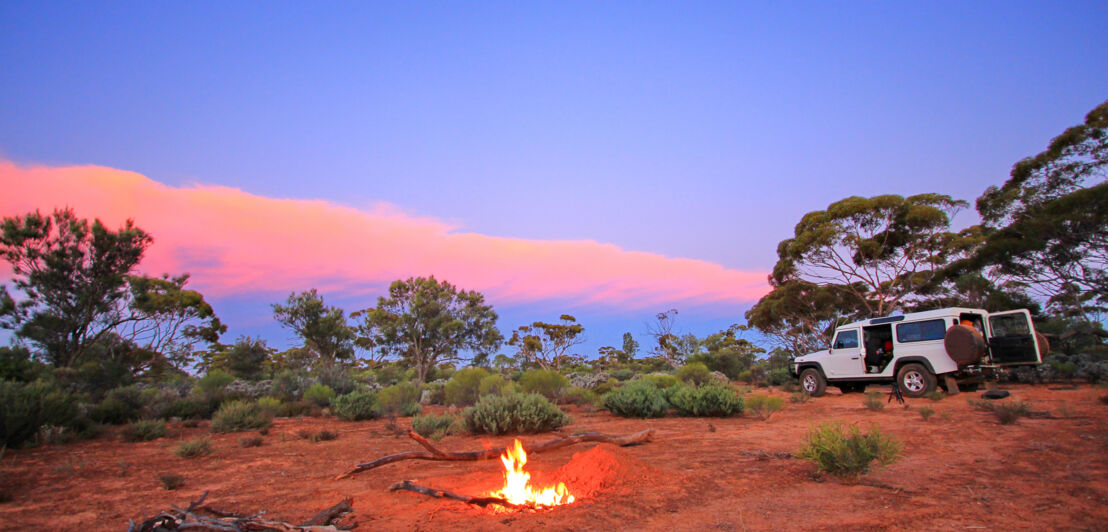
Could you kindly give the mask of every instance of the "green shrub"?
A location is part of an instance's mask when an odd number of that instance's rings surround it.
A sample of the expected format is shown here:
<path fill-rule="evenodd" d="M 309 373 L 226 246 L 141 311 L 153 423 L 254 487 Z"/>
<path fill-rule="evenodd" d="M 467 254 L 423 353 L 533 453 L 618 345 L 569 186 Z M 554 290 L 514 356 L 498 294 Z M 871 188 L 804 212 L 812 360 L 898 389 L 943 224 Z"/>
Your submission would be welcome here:
<path fill-rule="evenodd" d="M 225 387 L 236 379 L 229 373 L 220 369 L 213 369 L 198 380 L 197 386 L 206 396 L 211 397 L 221 395 Z"/>
<path fill-rule="evenodd" d="M 882 392 L 876 391 L 866 392 L 863 402 L 863 405 L 867 408 L 875 411 L 884 409 L 886 405 L 887 401 Z"/>
<path fill-rule="evenodd" d="M 463 412 L 463 422 L 467 430 L 476 434 L 486 433 L 496 435 L 512 433 L 533 433 L 554 430 L 569 423 L 569 417 L 560 409 L 543 396 L 535 393 L 527 394 L 512 393 L 504 395 L 489 395 L 481 397 L 475 405 L 467 408 Z"/>
<path fill-rule="evenodd" d="M 302 385 L 305 378 L 303 374 L 288 369 L 277 374 L 272 380 L 270 387 L 269 393 L 287 403 L 300 399 L 303 391 Z"/>
<path fill-rule="evenodd" d="M 630 369 L 617 369 L 611 372 L 611 376 L 616 379 L 620 381 L 627 381 L 633 378 L 636 374 L 634 370 Z"/>
<path fill-rule="evenodd" d="M 188 440 L 180 442 L 176 447 L 174 452 L 178 457 L 185 458 L 193 458 L 207 455 L 212 452 L 211 442 L 209 438 L 199 438 L 201 439 Z"/>
<path fill-rule="evenodd" d="M 935 402 L 940 401 L 947 396 L 939 389 L 935 389 L 925 395 L 925 397 Z"/>
<path fill-rule="evenodd" d="M 167 415 L 174 405 L 181 397 L 176 391 L 153 388 L 147 388 L 142 391 L 141 397 L 143 404 L 141 412 L 141 417 L 145 419 L 166 419 L 172 416 Z"/>
<path fill-rule="evenodd" d="M 151 441 L 165 436 L 167 432 L 165 422 L 160 420 L 140 420 L 127 425 L 122 432 L 124 440 L 130 442 Z"/>
<path fill-rule="evenodd" d="M 672 375 L 656 374 L 652 374 L 648 375 L 645 375 L 639 379 L 649 381 L 656 385 L 660 389 L 664 390 L 678 386 L 681 381 L 676 377 Z"/>
<path fill-rule="evenodd" d="M 164 418 L 178 417 L 184 420 L 193 419 L 206 419 L 211 417 L 212 412 L 210 403 L 199 399 L 189 398 L 181 398 L 172 402 L 163 413 Z"/>
<path fill-rule="evenodd" d="M 601 396 L 606 394 L 619 388 L 621 385 L 620 381 L 614 378 L 609 378 L 607 381 L 596 386 L 593 390 L 596 393 Z"/>
<path fill-rule="evenodd" d="M 114 388 L 109 391 L 101 402 L 90 410 L 90 417 L 99 423 L 112 424 L 124 424 L 142 418 L 143 403 L 142 390 L 134 386 Z"/>
<path fill-rule="evenodd" d="M 700 362 L 694 362 L 683 366 L 677 370 L 676 377 L 681 381 L 687 384 L 697 386 L 709 383 L 712 379 L 711 372 L 705 364 Z"/>
<path fill-rule="evenodd" d="M 653 382 L 646 380 L 636 380 L 603 395 L 603 406 L 615 415 L 626 417 L 651 418 L 664 416 L 669 408 L 665 395 Z"/>
<path fill-rule="evenodd" d="M 586 405 L 592 405 L 597 403 L 598 397 L 596 393 L 590 389 L 571 387 L 562 392 L 561 402 L 565 404 Z"/>
<path fill-rule="evenodd" d="M 449 434 L 456 425 L 457 421 L 456 416 L 447 414 L 442 416 L 428 415 L 418 415 L 412 418 L 412 430 L 418 434 L 436 441 Z"/>
<path fill-rule="evenodd" d="M 1002 425 L 1008 425 L 1016 423 L 1020 417 L 1024 417 L 1031 414 L 1030 404 L 1024 401 L 1005 401 L 994 403 L 992 410 L 995 416 Z"/>
<path fill-rule="evenodd" d="M 297 417 L 302 416 L 317 417 L 322 414 L 322 410 L 319 406 L 312 402 L 302 400 L 283 403 L 279 406 L 277 416 L 282 417 Z"/>
<path fill-rule="evenodd" d="M 487 395 L 491 394 L 500 395 L 514 391 L 516 386 L 514 382 L 509 381 L 500 375 L 489 375 L 481 380 L 479 387 L 479 396 Z"/>
<path fill-rule="evenodd" d="M 163 474 L 158 476 L 158 479 L 162 484 L 166 490 L 176 490 L 184 486 L 184 477 L 174 474 Z"/>
<path fill-rule="evenodd" d="M 753 415 L 762 419 L 767 419 L 774 413 L 782 409 L 784 405 L 784 401 L 780 397 L 756 394 L 752 394 L 745 397 L 744 402 L 744 409 Z"/>
<path fill-rule="evenodd" d="M 787 368 L 778 368 L 768 372 L 767 377 L 767 381 L 772 385 L 783 385 L 788 382 L 792 382 L 793 380 Z"/>
<path fill-rule="evenodd" d="M 71 425 L 80 418 L 76 398 L 72 395 L 43 382 L 21 383 L 10 381 L 0 381 L 0 434 L 3 438 L 3 445 L 7 447 L 17 447 L 32 440 L 43 426 L 67 427 Z"/>
<path fill-rule="evenodd" d="M 260 409 L 256 403 L 244 401 L 230 401 L 222 405 L 215 413 L 212 418 L 211 427 L 213 431 L 223 433 L 262 429 L 270 426 L 272 422 L 272 416 Z"/>
<path fill-rule="evenodd" d="M 259 409 L 267 413 L 271 416 L 277 415 L 280 411 L 282 405 L 282 401 L 275 397 L 266 396 L 258 399 L 256 403 Z"/>
<path fill-rule="evenodd" d="M 791 378 L 781 383 L 780 387 L 782 391 L 792 393 L 797 392 L 801 390 L 799 385 L 796 379 Z"/>
<path fill-rule="evenodd" d="M 412 416 L 422 411 L 419 403 L 420 389 L 410 382 L 402 382 L 385 388 L 379 391 L 376 398 L 379 415 L 389 415 Z"/>
<path fill-rule="evenodd" d="M 480 386 L 482 381 L 491 375 L 484 368 L 467 368 L 455 372 L 450 380 L 444 386 L 445 403 L 452 405 L 471 405 L 475 403 L 481 394 Z"/>
<path fill-rule="evenodd" d="M 351 421 L 359 421 L 377 418 L 376 403 L 376 397 L 374 393 L 370 392 L 354 392 L 336 397 L 331 404 L 331 410 L 338 417 L 344 420 Z"/>
<path fill-rule="evenodd" d="M 811 398 L 810 394 L 805 391 L 799 391 L 794 393 L 790 397 L 790 402 L 794 403 L 801 404 L 808 402 Z"/>
<path fill-rule="evenodd" d="M 567 387 L 569 383 L 567 378 L 556 371 L 552 370 L 545 370 L 539 369 L 526 372 L 522 375 L 519 382 L 520 388 L 523 393 L 537 393 L 553 401 L 558 399 L 563 389 Z"/>
<path fill-rule="evenodd" d="M 303 400 L 311 402 L 321 407 L 325 407 L 331 404 L 331 401 L 336 397 L 336 392 L 329 386 L 321 384 L 313 384 L 303 395 Z"/>
<path fill-rule="evenodd" d="M 681 415 L 703 417 L 723 417 L 742 413 L 744 406 L 743 400 L 731 385 L 711 384 L 698 386 L 686 385 L 678 387 L 671 395 L 671 401 L 673 405 Z"/>
<path fill-rule="evenodd" d="M 936 412 L 931 407 L 925 406 L 918 409 L 919 414 L 924 421 L 926 421 Z"/>
<path fill-rule="evenodd" d="M 842 478 L 853 479 L 869 471 L 874 461 L 882 465 L 887 465 L 895 461 L 901 451 L 901 444 L 893 437 L 883 435 L 876 426 L 867 433 L 862 433 L 859 427 L 853 425 L 847 426 L 840 423 L 827 423 L 811 430 L 805 438 L 805 443 L 798 453 L 800 457 L 815 464 L 820 470 Z"/>

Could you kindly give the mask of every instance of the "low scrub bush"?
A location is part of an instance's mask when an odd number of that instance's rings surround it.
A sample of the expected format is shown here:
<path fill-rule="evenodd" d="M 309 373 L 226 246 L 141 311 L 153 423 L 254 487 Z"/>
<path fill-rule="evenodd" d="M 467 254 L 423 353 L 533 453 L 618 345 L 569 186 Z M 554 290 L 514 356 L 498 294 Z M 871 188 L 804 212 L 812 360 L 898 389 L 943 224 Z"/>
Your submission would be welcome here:
<path fill-rule="evenodd" d="M 782 391 L 792 393 L 797 392 L 801 390 L 798 382 L 794 379 L 790 377 L 790 378 L 781 383 L 780 387 Z"/>
<path fill-rule="evenodd" d="M 176 490 L 184 486 L 185 480 L 183 476 L 175 474 L 160 474 L 158 479 L 166 490 Z"/>
<path fill-rule="evenodd" d="M 867 409 L 877 411 L 885 408 L 887 400 L 880 391 L 871 391 L 866 393 L 862 403 Z"/>
<path fill-rule="evenodd" d="M 607 381 L 599 384 L 593 388 L 593 391 L 599 395 L 602 396 L 614 390 L 618 389 L 621 385 L 620 381 L 614 378 L 609 378 Z"/>
<path fill-rule="evenodd" d="M 743 413 L 744 403 L 742 398 L 730 385 L 712 384 L 698 386 L 686 385 L 678 387 L 671 395 L 671 401 L 673 405 L 681 415 L 703 417 L 723 417 Z"/>
<path fill-rule="evenodd" d="M 513 392 L 516 387 L 515 383 L 506 379 L 500 375 L 488 375 L 482 379 L 479 385 L 479 396 L 487 395 L 491 394 L 500 395 Z"/>
<path fill-rule="evenodd" d="M 611 372 L 611 376 L 616 379 L 620 381 L 627 381 L 631 379 L 635 376 L 635 371 L 631 369 L 622 368 L 624 369 L 617 369 Z"/>
<path fill-rule="evenodd" d="M 421 411 L 419 400 L 421 392 L 419 388 L 410 382 L 403 382 L 381 389 L 376 396 L 378 414 L 385 415 L 413 416 Z"/>
<path fill-rule="evenodd" d="M 791 403 L 800 404 L 807 403 L 811 399 L 811 395 L 804 391 L 799 391 L 791 394 L 790 399 L 789 399 Z"/>
<path fill-rule="evenodd" d="M 918 409 L 918 411 L 922 419 L 925 421 L 929 420 L 930 416 L 931 418 L 935 412 L 931 407 L 925 406 Z"/>
<path fill-rule="evenodd" d="M 1108 405 L 1108 395 L 1103 395 L 1105 396 L 1100 396 L 1099 401 L 1103 404 Z"/>
<path fill-rule="evenodd" d="M 456 425 L 457 421 L 456 416 L 447 414 L 442 416 L 428 415 L 418 415 L 412 418 L 412 430 L 420 435 L 431 439 L 437 441 L 451 432 Z"/>
<path fill-rule="evenodd" d="M 256 402 L 258 408 L 272 416 L 276 416 L 280 411 L 283 402 L 278 398 L 269 396 L 259 398 Z"/>
<path fill-rule="evenodd" d="M 943 400 L 947 395 L 940 390 L 937 389 L 932 391 L 924 396 L 932 401 L 937 402 Z"/>
<path fill-rule="evenodd" d="M 259 435 L 257 436 L 253 436 L 241 438 L 239 441 L 239 445 L 244 448 L 257 447 L 261 446 L 263 443 L 263 437 Z"/>
<path fill-rule="evenodd" d="M 69 393 L 42 382 L 22 383 L 11 381 L 0 381 L 0 435 L 4 447 L 17 447 L 33 440 L 43 426 L 68 427 L 81 420 L 76 398 Z"/>
<path fill-rule="evenodd" d="M 569 384 L 568 379 L 556 371 L 552 370 L 540 370 L 526 371 L 521 377 L 519 381 L 519 385 L 522 392 L 527 394 L 536 393 L 541 395 L 552 401 L 556 400 L 560 397 L 561 393 Z"/>
<path fill-rule="evenodd" d="M 317 417 L 322 414 L 322 409 L 316 403 L 301 400 L 284 403 L 279 407 L 277 416 L 282 417 L 297 417 L 302 416 Z"/>
<path fill-rule="evenodd" d="M 678 378 L 672 375 L 658 374 L 649 374 L 640 378 L 640 380 L 651 381 L 657 388 L 664 390 L 678 386 L 681 382 Z"/>
<path fill-rule="evenodd" d="M 303 400 L 311 402 L 321 407 L 325 407 L 330 405 L 332 400 L 336 397 L 336 392 L 329 386 L 321 384 L 314 384 L 303 393 Z"/>
<path fill-rule="evenodd" d="M 161 420 L 140 420 L 127 425 L 122 432 L 124 440 L 130 442 L 151 441 L 165 436 L 167 432 L 165 422 Z"/>
<path fill-rule="evenodd" d="M 798 455 L 802 458 L 815 464 L 820 470 L 844 479 L 854 479 L 870 471 L 875 461 L 880 465 L 888 465 L 897 459 L 901 451 L 901 446 L 898 440 L 891 436 L 884 436 L 877 427 L 873 427 L 869 432 L 863 433 L 859 427 L 853 425 L 847 426 L 840 423 L 829 423 L 810 430 Z"/>
<path fill-rule="evenodd" d="M 336 397 L 331 404 L 331 410 L 338 418 L 348 421 L 357 421 L 373 419 L 377 416 L 376 403 L 376 395 L 371 392 L 353 392 Z"/>
<path fill-rule="evenodd" d="M 514 433 L 528 433 L 545 432 L 559 428 L 569 423 L 569 416 L 543 396 L 538 394 L 528 394 L 513 393 L 504 395 L 490 395 L 480 398 L 475 405 L 467 408 L 463 412 L 463 422 L 466 429 L 475 434 L 486 433 L 496 435 Z"/>
<path fill-rule="evenodd" d="M 163 413 L 163 417 L 168 419 L 174 417 L 186 420 L 193 420 L 210 418 L 212 413 L 211 404 L 207 401 L 196 398 L 180 398 L 175 400 L 167 406 Z"/>
<path fill-rule="evenodd" d="M 213 369 L 197 381 L 197 388 L 206 396 L 210 397 L 221 396 L 225 387 L 235 380 L 234 376 L 227 372 L 220 369 Z"/>
<path fill-rule="evenodd" d="M 330 441 L 338 438 L 338 433 L 327 430 L 323 430 L 318 432 L 314 432 L 306 430 L 302 430 L 298 432 L 301 437 L 308 440 L 313 443 L 318 443 L 322 441 Z"/>
<path fill-rule="evenodd" d="M 624 417 L 650 418 L 664 416 L 669 408 L 669 404 L 663 391 L 658 388 L 654 383 L 646 380 L 638 380 L 629 383 L 603 395 L 603 406 L 613 414 Z"/>
<path fill-rule="evenodd" d="M 466 368 L 455 372 L 444 387 L 445 403 L 452 405 L 468 406 L 475 403 L 481 394 L 481 382 L 490 375 L 484 368 Z"/>
<path fill-rule="evenodd" d="M 1025 417 L 1031 414 L 1031 410 L 1030 403 L 1023 401 L 982 401 L 970 402 L 978 409 L 992 412 L 1001 425 L 1008 425 L 1016 423 L 1020 417 Z"/>
<path fill-rule="evenodd" d="M 686 384 L 697 386 L 709 383 L 712 379 L 711 372 L 705 364 L 700 362 L 694 362 L 683 366 L 677 370 L 676 377 L 681 381 Z"/>
<path fill-rule="evenodd" d="M 793 382 L 793 380 L 787 368 L 777 368 L 768 372 L 766 379 L 769 384 L 778 386 Z"/>
<path fill-rule="evenodd" d="M 178 457 L 185 458 L 194 458 L 211 454 L 212 450 L 210 438 L 199 438 L 201 439 L 188 440 L 180 442 L 176 447 L 174 452 Z"/>
<path fill-rule="evenodd" d="M 560 402 L 564 404 L 587 405 L 591 405 L 596 404 L 598 397 L 596 393 L 592 390 L 584 388 L 571 387 L 563 390 Z"/>
<path fill-rule="evenodd" d="M 755 416 L 762 419 L 767 419 L 774 413 L 782 409 L 784 405 L 784 401 L 779 397 L 766 395 L 752 394 L 745 397 L 744 402 L 744 407 L 746 411 Z"/>
<path fill-rule="evenodd" d="M 244 401 L 230 401 L 222 405 L 215 413 L 212 418 L 211 429 L 215 432 L 223 433 L 262 429 L 270 426 L 272 422 L 272 416 L 260 409 L 256 403 Z"/>

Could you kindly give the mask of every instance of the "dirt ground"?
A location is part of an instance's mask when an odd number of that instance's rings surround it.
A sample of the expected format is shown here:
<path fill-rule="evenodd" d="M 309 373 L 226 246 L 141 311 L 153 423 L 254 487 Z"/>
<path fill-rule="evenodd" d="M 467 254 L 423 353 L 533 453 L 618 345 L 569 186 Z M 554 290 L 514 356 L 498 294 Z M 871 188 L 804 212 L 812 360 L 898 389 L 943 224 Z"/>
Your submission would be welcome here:
<path fill-rule="evenodd" d="M 1108 390 L 1085 385 L 1078 388 L 1006 386 L 1016 399 L 1029 401 L 1038 416 L 1001 426 L 991 414 L 973 409 L 967 402 L 981 393 L 965 393 L 938 401 L 910 399 L 907 408 L 892 404 L 879 412 L 864 408 L 861 394 L 840 395 L 837 391 L 802 404 L 789 404 L 766 420 L 743 417 L 724 419 L 670 417 L 652 420 L 622 419 L 592 408 L 568 407 L 575 421 L 562 432 L 598 431 L 622 435 L 653 427 L 657 432 L 653 442 L 635 447 L 583 444 L 532 456 L 528 466 L 537 485 L 562 480 L 579 498 L 574 504 L 542 511 L 502 513 L 386 488 L 406 478 L 423 485 L 477 496 L 501 486 L 503 468 L 499 461 L 461 462 L 403 461 L 338 481 L 331 479 L 357 463 L 418 447 L 411 439 L 391 433 L 385 420 L 345 422 L 330 418 L 277 419 L 260 447 L 241 448 L 238 441 L 248 434 L 212 434 L 213 455 L 191 459 L 177 458 L 172 450 L 179 441 L 209 435 L 205 424 L 195 428 L 172 427 L 170 437 L 143 443 L 124 443 L 115 431 L 88 442 L 7 452 L 0 464 L 0 479 L 15 486 L 13 500 L 0 504 L 0 530 L 125 530 L 129 519 L 141 520 L 173 505 L 183 506 L 207 489 L 212 506 L 245 513 L 265 510 L 267 518 L 299 522 L 351 495 L 359 530 L 976 530 L 1108 530 L 1108 406 L 1098 401 Z M 879 427 L 903 442 L 902 458 L 852 484 L 816 473 L 814 465 L 791 457 L 812 425 L 831 420 Z M 471 450 L 510 443 L 511 437 L 448 436 L 439 443 L 446 450 Z M 338 431 L 339 439 L 313 443 L 296 435 L 301 429 Z M 166 491 L 157 476 L 167 473 L 183 475 L 186 484 L 177 491 Z M 552 439 L 549 434 L 522 436 L 524 444 Z M 918 412 L 925 405 L 936 413 L 926 422 Z"/>

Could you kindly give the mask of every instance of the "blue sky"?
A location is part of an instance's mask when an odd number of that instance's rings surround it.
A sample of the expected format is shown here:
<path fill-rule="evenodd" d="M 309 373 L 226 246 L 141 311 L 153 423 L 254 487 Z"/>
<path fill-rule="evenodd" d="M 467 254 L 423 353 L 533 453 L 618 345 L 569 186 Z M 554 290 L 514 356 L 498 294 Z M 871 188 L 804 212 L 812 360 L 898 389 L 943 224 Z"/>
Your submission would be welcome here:
<path fill-rule="evenodd" d="M 384 203 L 410 216 L 432 218 L 465 232 L 538 241 L 594 241 L 629 250 L 704 261 L 740 272 L 767 272 L 775 261 L 775 248 L 804 213 L 850 195 L 945 193 L 972 202 L 987 186 L 1002 183 L 1014 161 L 1034 153 L 1108 96 L 1108 4 L 1101 2 L 772 3 L 443 3 L 103 3 L 5 2 L 0 9 L 0 157 L 21 165 L 95 165 L 136 172 L 170 187 L 226 186 L 264 198 L 317 199 L 359 210 Z M 669 305 L 635 309 L 546 299 L 500 305 L 503 330 L 572 310 L 590 330 L 588 350 L 618 342 L 623 331 L 644 332 L 643 322 Z M 270 291 L 221 296 L 214 301 L 236 334 L 261 334 L 280 346 L 290 339 L 265 320 L 267 304 L 281 298 Z M 749 302 L 685 304 L 682 326 L 702 336 L 738 321 Z M 336 290 L 331 298 L 352 310 L 372 298 Z M 974 222 L 970 211 L 958 223 Z"/>

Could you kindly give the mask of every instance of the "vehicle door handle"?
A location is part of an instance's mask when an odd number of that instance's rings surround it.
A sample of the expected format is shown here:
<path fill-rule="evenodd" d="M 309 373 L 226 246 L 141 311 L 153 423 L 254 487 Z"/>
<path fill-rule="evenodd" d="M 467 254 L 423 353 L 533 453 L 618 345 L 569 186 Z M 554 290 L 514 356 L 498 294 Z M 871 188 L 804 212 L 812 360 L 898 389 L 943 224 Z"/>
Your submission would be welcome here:
<path fill-rule="evenodd" d="M 859 357 L 851 357 L 852 360 L 859 360 Z"/>

